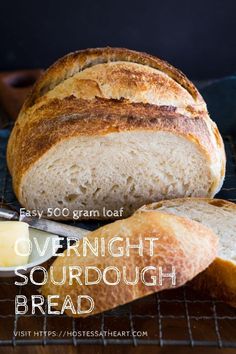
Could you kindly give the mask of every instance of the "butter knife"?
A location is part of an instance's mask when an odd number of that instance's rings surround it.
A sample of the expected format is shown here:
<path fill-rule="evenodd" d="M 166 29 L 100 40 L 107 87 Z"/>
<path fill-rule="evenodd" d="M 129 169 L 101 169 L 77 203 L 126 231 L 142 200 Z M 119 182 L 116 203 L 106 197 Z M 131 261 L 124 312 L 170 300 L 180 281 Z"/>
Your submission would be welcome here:
<path fill-rule="evenodd" d="M 21 212 L 21 215 L 18 214 L 18 212 L 9 210 L 2 208 L 0 208 L 0 218 L 10 220 L 21 221 L 26 223 L 32 228 L 44 231 L 50 233 L 65 237 L 68 237 L 74 239 L 81 239 L 91 231 L 84 229 L 80 228 L 46 219 L 41 219 L 34 217 L 30 217 Z"/>

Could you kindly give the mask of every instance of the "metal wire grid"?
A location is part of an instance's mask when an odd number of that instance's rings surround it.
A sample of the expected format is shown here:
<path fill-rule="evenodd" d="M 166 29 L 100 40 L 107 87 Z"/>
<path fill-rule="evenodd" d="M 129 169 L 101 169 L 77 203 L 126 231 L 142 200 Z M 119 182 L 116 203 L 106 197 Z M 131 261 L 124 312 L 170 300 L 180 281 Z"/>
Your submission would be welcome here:
<path fill-rule="evenodd" d="M 104 345 L 115 344 L 125 345 L 129 344 L 134 346 L 143 345 L 176 346 L 203 346 L 224 348 L 229 347 L 236 348 L 236 310 L 222 302 L 202 297 L 191 289 L 187 287 L 157 293 L 102 314 L 83 319 L 70 318 L 65 315 L 55 316 L 38 313 L 34 316 L 30 312 L 24 315 L 15 315 L 14 308 L 15 294 L 26 294 L 30 305 L 30 294 L 37 294 L 37 289 L 31 284 L 26 287 L 15 287 L 13 279 L 5 281 L 0 280 L 0 346 L 9 345 L 30 345 L 71 344 L 75 346 L 82 344 L 99 344 Z M 227 170 L 225 183 L 218 196 L 236 202 L 236 142 L 230 135 L 224 138 L 227 157 Z M 5 150 L 7 138 L 7 132 L 0 131 L 0 202 L 19 208 L 11 188 L 11 179 L 7 171 L 5 160 Z M 17 331 L 32 331 L 27 337 L 21 337 Z M 90 224 L 85 223 L 85 227 L 94 228 L 99 225 L 95 223 Z M 125 336 L 115 335 L 114 332 L 128 331 Z M 56 329 L 56 335 L 51 336 L 49 332 Z M 98 330 L 98 335 L 90 335 Z"/>

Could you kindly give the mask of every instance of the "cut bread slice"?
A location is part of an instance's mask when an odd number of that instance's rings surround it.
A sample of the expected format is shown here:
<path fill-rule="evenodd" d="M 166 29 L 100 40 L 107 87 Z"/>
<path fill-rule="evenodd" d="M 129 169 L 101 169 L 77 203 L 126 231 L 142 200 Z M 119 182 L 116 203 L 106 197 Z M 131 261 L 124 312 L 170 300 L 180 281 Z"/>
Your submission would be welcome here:
<path fill-rule="evenodd" d="M 142 207 L 136 212 L 143 212 L 153 210 L 186 217 L 199 222 L 212 229 L 219 237 L 220 241 L 220 245 L 217 259 L 208 267 L 208 269 L 195 278 L 192 284 L 195 288 L 211 295 L 213 297 L 225 301 L 235 307 L 236 307 L 236 204 L 224 200 L 218 199 L 192 198 L 182 198 L 154 203 Z"/>
<path fill-rule="evenodd" d="M 137 299 L 162 290 L 181 286 L 205 269 L 216 257 L 218 246 L 218 237 L 208 228 L 201 224 L 182 217 L 149 211 L 145 213 L 135 214 L 128 218 L 111 223 L 88 234 L 86 238 L 91 245 L 95 245 L 97 240 L 104 240 L 103 246 L 98 242 L 98 251 L 95 255 L 92 247 L 85 247 L 82 241 L 77 243 L 76 252 L 65 251 L 62 257 L 57 257 L 50 269 L 50 275 L 47 282 L 41 287 L 41 293 L 46 297 L 50 295 L 57 295 L 58 303 L 57 310 L 62 310 L 64 301 L 67 296 L 71 297 L 73 303 L 76 305 L 78 296 L 84 295 L 89 296 L 93 299 L 95 305 L 92 311 L 83 314 L 73 313 L 70 308 L 66 306 L 66 314 L 70 316 L 86 316 L 102 312 L 130 302 Z M 90 270 L 96 266 L 103 276 L 99 279 L 97 273 Z M 147 274 L 140 278 L 137 272 L 141 274 L 143 268 Z M 151 252 L 149 240 L 154 239 Z M 89 275 L 86 282 L 86 268 Z M 174 279 L 169 275 L 174 272 Z M 129 282 L 125 281 L 126 275 Z M 61 283 L 63 273 L 63 279 Z"/>

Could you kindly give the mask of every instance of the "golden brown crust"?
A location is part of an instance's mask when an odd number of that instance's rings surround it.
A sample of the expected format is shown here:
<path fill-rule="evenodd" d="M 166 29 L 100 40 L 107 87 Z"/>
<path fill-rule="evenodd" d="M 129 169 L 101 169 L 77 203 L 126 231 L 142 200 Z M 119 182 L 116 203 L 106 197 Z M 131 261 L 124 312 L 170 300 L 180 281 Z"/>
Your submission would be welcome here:
<path fill-rule="evenodd" d="M 55 279 L 61 279 L 61 274 L 63 267 L 76 266 L 81 266 L 83 270 L 88 266 L 96 266 L 102 271 L 109 266 L 116 266 L 122 273 L 122 267 L 125 266 L 127 270 L 129 280 L 135 280 L 135 275 L 134 268 L 138 267 L 141 269 L 148 266 L 161 267 L 164 273 L 173 271 L 172 266 L 175 267 L 176 277 L 176 285 L 171 284 L 170 278 L 163 278 L 163 284 L 158 283 L 153 286 L 144 285 L 140 280 L 136 285 L 127 285 L 122 281 L 118 284 L 114 286 L 108 286 L 102 281 L 95 285 L 84 285 L 83 279 L 81 286 L 74 282 L 71 286 L 69 283 L 68 270 L 65 284 L 61 285 L 55 285 L 50 280 L 42 287 L 41 291 L 44 296 L 51 295 L 59 295 L 59 308 L 60 310 L 66 295 L 70 295 L 74 304 L 78 295 L 89 295 L 95 300 L 95 308 L 92 314 L 99 313 L 129 302 L 147 295 L 154 292 L 174 287 L 178 287 L 182 285 L 208 266 L 215 257 L 217 250 L 218 239 L 209 229 L 200 224 L 182 217 L 153 212 L 146 212 L 148 213 L 136 214 L 124 220 L 117 221 L 111 224 L 105 226 L 89 234 L 87 237 L 92 244 L 95 237 L 99 239 L 103 237 L 108 241 L 115 237 L 120 237 L 124 240 L 128 238 L 131 245 L 137 244 L 137 240 L 142 239 L 144 247 L 143 256 L 140 256 L 136 250 L 130 251 L 130 256 L 113 257 L 106 252 L 105 256 L 95 256 L 89 253 L 84 257 L 81 242 L 78 247 L 79 256 L 73 252 L 70 256 L 58 257 L 52 266 L 54 270 Z M 154 244 L 153 255 L 149 253 L 149 243 L 145 242 L 145 237 L 159 238 Z M 159 274 L 152 270 L 148 273 L 148 281 L 151 281 L 151 276 Z M 109 281 L 112 282 L 116 279 L 114 271 L 109 277 Z M 70 316 L 72 315 L 70 311 L 65 312 Z M 120 242 L 118 246 L 125 246 Z"/>
<path fill-rule="evenodd" d="M 54 99 L 49 103 L 38 108 L 34 113 L 30 120 L 25 120 L 24 125 L 17 122 L 10 138 L 8 150 L 8 165 L 11 172 L 14 177 L 14 189 L 17 196 L 19 196 L 19 190 L 22 177 L 29 167 L 34 163 L 45 153 L 56 144 L 65 139 L 78 136 L 100 135 L 122 131 L 138 131 L 136 130 L 166 131 L 181 135 L 197 143 L 207 156 L 214 156 L 214 149 L 205 120 L 200 117 L 190 118 L 177 113 L 175 107 L 157 106 L 149 104 L 139 103 L 132 103 L 126 100 L 112 100 L 97 98 L 93 100 L 86 100 L 80 99 L 70 96 L 62 100 Z M 17 160 L 14 156 L 18 156 Z"/>
<path fill-rule="evenodd" d="M 165 73 L 190 93 L 196 102 L 203 103 L 204 101 L 194 85 L 190 82 L 182 72 L 178 70 L 168 63 L 158 58 L 145 53 L 137 52 L 132 50 L 121 48 L 113 48 L 107 47 L 105 48 L 96 48 L 77 51 L 67 55 L 57 61 L 47 70 L 44 73 L 35 85 L 31 94 L 25 103 L 23 110 L 24 110 L 33 105 L 38 98 L 48 92 L 64 80 L 74 75 L 74 74 L 99 63 L 103 63 L 120 61 L 138 63 L 161 71 Z"/>
<path fill-rule="evenodd" d="M 236 307 L 236 266 L 235 262 L 228 261 L 220 258 L 217 258 L 207 269 L 196 277 L 190 284 L 196 290 L 200 292 L 205 295 L 209 295 L 214 298 L 225 302 L 229 304 L 234 307 Z"/>

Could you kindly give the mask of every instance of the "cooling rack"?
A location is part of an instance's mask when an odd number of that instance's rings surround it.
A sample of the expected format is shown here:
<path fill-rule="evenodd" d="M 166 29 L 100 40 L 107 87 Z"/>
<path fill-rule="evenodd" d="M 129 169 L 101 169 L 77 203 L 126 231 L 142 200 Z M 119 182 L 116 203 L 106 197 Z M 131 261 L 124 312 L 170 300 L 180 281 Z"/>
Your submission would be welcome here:
<path fill-rule="evenodd" d="M 30 314 L 30 294 L 37 294 L 37 288 L 32 284 L 20 287 L 14 285 L 14 279 L 0 279 L 0 346 L 36 345 L 71 344 L 75 346 L 82 344 L 119 345 L 131 345 L 186 346 L 201 346 L 227 348 L 236 348 L 236 310 L 220 301 L 215 301 L 197 294 L 188 286 L 154 294 L 107 312 L 84 319 L 74 319 L 64 315 L 56 316 L 43 314 L 39 312 L 34 315 Z M 224 185 L 218 197 L 236 202 L 236 140 L 231 136 L 225 136 L 224 139 L 227 157 L 227 171 Z M 19 207 L 11 188 L 11 179 L 7 171 L 5 153 L 9 130 L 0 130 L 0 203 L 15 208 Z M 29 312 L 24 315 L 15 315 L 14 306 L 14 300 L 16 294 L 24 294 L 29 300 Z M 92 222 L 84 222 L 76 225 L 90 229 L 97 228 L 102 223 Z"/>

